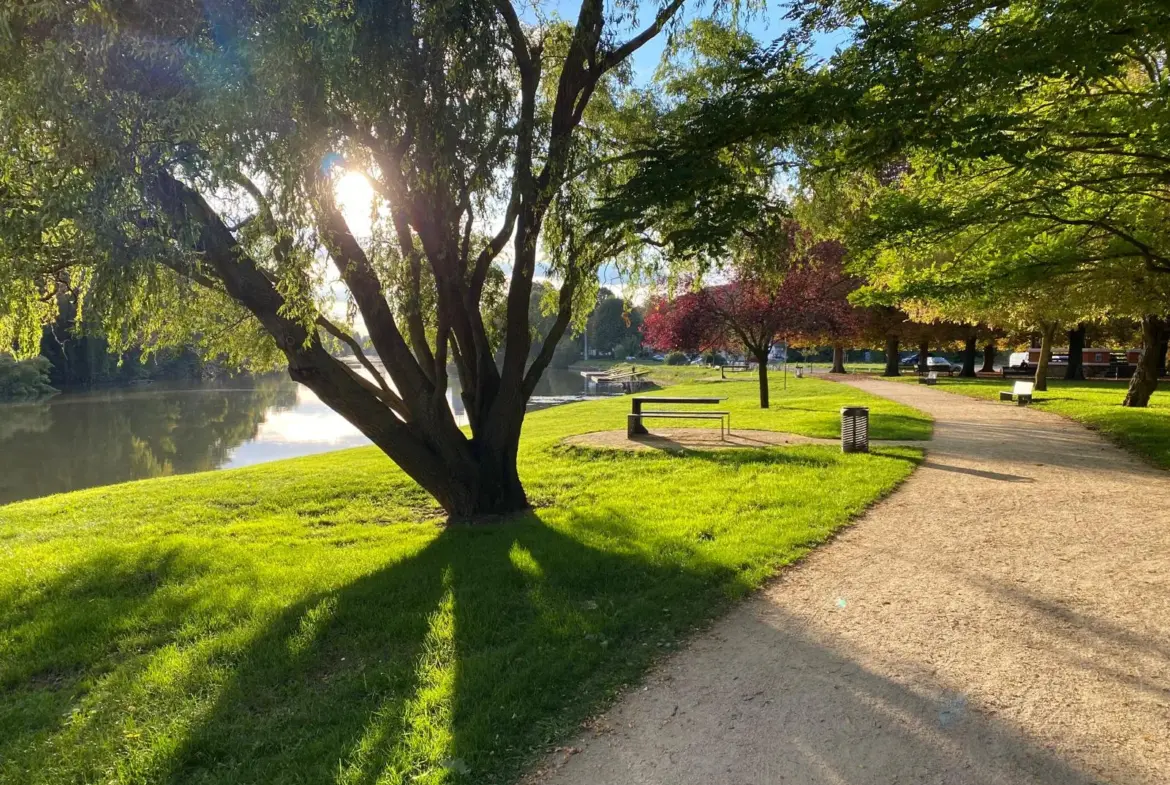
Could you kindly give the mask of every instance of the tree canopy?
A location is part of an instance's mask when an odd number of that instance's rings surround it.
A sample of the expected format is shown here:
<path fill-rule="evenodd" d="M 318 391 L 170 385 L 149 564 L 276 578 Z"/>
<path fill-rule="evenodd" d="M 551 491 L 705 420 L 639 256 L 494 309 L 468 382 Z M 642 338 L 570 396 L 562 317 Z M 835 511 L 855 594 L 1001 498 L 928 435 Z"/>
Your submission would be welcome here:
<path fill-rule="evenodd" d="M 116 349 L 136 343 L 149 347 L 184 343 L 253 368 L 285 363 L 291 374 L 354 424 L 456 515 L 509 511 L 527 505 L 514 463 L 525 404 L 582 297 L 591 299 L 599 264 L 629 246 L 619 233 L 586 236 L 575 216 L 598 189 L 620 175 L 607 160 L 616 143 L 604 127 L 621 110 L 624 62 L 677 18 L 684 0 L 642 5 L 582 0 L 575 18 L 563 21 L 542 7 L 534 15 L 507 0 L 433 3 L 309 0 L 224 3 L 105 0 L 83 3 L 54 0 L 10 5 L 0 12 L 0 199 L 0 342 L 34 354 L 40 325 L 52 318 L 59 287 L 75 288 L 81 313 L 94 312 Z M 544 264 L 562 281 L 554 321 L 538 351 L 531 352 L 530 299 L 545 228 Z M 447 373 L 452 364 L 459 375 L 472 435 L 461 433 L 446 403 Z M 366 370 L 358 375 L 329 355 L 338 340 L 350 346 Z M 366 330 L 377 357 L 368 360 L 354 337 L 354 324 Z M 372 192 L 365 205 L 349 198 L 357 185 Z M 501 335 L 490 330 L 492 312 L 505 314 Z"/>

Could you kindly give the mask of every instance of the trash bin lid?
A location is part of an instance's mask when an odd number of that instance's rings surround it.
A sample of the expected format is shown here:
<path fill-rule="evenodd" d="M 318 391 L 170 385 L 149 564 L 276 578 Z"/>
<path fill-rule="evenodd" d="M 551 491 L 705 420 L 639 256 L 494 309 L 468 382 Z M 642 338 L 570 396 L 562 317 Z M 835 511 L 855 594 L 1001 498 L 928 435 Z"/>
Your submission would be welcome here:
<path fill-rule="evenodd" d="M 863 414 L 867 415 L 869 410 L 867 407 L 854 406 L 856 407 L 841 407 L 841 416 L 858 416 Z"/>

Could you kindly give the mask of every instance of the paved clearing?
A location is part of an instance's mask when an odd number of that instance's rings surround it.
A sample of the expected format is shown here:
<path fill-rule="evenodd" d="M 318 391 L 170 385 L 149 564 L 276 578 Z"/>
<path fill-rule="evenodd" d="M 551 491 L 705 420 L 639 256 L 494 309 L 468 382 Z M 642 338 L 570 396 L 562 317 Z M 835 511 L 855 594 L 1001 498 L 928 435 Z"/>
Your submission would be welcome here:
<path fill-rule="evenodd" d="M 597 431 L 569 436 L 562 441 L 567 444 L 602 449 L 610 449 L 636 452 L 658 450 L 669 452 L 682 452 L 689 449 L 714 450 L 755 449 L 777 446 L 805 444 L 840 445 L 840 439 L 822 439 L 775 431 L 739 429 L 723 435 L 719 428 L 655 428 L 651 433 L 632 439 L 628 437 L 626 430 Z M 924 443 L 920 441 L 873 441 L 874 445 L 923 447 Z"/>
<path fill-rule="evenodd" d="M 670 659 L 574 744 L 578 754 L 558 753 L 534 779 L 559 785 L 665 783 L 990 784 L 1170 783 L 1170 474 L 1147 467 L 1075 423 L 1043 412 L 966 398 L 915 385 L 856 378 L 852 385 L 930 413 L 937 421 L 926 462 L 891 498 L 875 507 L 857 525 L 772 583 Z"/>

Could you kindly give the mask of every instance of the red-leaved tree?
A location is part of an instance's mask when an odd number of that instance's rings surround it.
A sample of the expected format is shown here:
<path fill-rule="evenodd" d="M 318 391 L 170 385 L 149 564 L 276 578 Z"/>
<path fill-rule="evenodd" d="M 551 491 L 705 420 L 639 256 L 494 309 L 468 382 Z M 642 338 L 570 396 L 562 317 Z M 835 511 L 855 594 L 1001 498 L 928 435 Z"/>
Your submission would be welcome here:
<path fill-rule="evenodd" d="M 856 285 L 843 269 L 841 245 L 828 241 L 815 244 L 803 253 L 788 260 L 782 272 L 773 269 L 765 273 L 746 265 L 733 268 L 731 281 L 686 292 L 678 296 L 657 298 L 650 303 L 642 328 L 645 343 L 659 350 L 699 351 L 740 347 L 758 364 L 760 407 L 769 407 L 768 356 L 776 339 L 842 341 L 857 329 L 856 309 L 846 299 Z"/>

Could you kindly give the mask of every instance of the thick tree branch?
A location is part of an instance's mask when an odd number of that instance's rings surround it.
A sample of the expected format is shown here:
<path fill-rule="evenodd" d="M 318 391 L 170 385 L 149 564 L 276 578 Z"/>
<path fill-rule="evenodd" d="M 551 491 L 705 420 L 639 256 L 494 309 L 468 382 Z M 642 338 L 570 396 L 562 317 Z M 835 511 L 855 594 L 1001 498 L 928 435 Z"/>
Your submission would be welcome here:
<path fill-rule="evenodd" d="M 603 73 L 615 67 L 660 33 L 673 16 L 681 9 L 686 0 L 672 0 L 672 2 L 658 13 L 653 23 L 638 34 L 620 46 L 605 55 L 600 62 L 599 72 Z"/>

